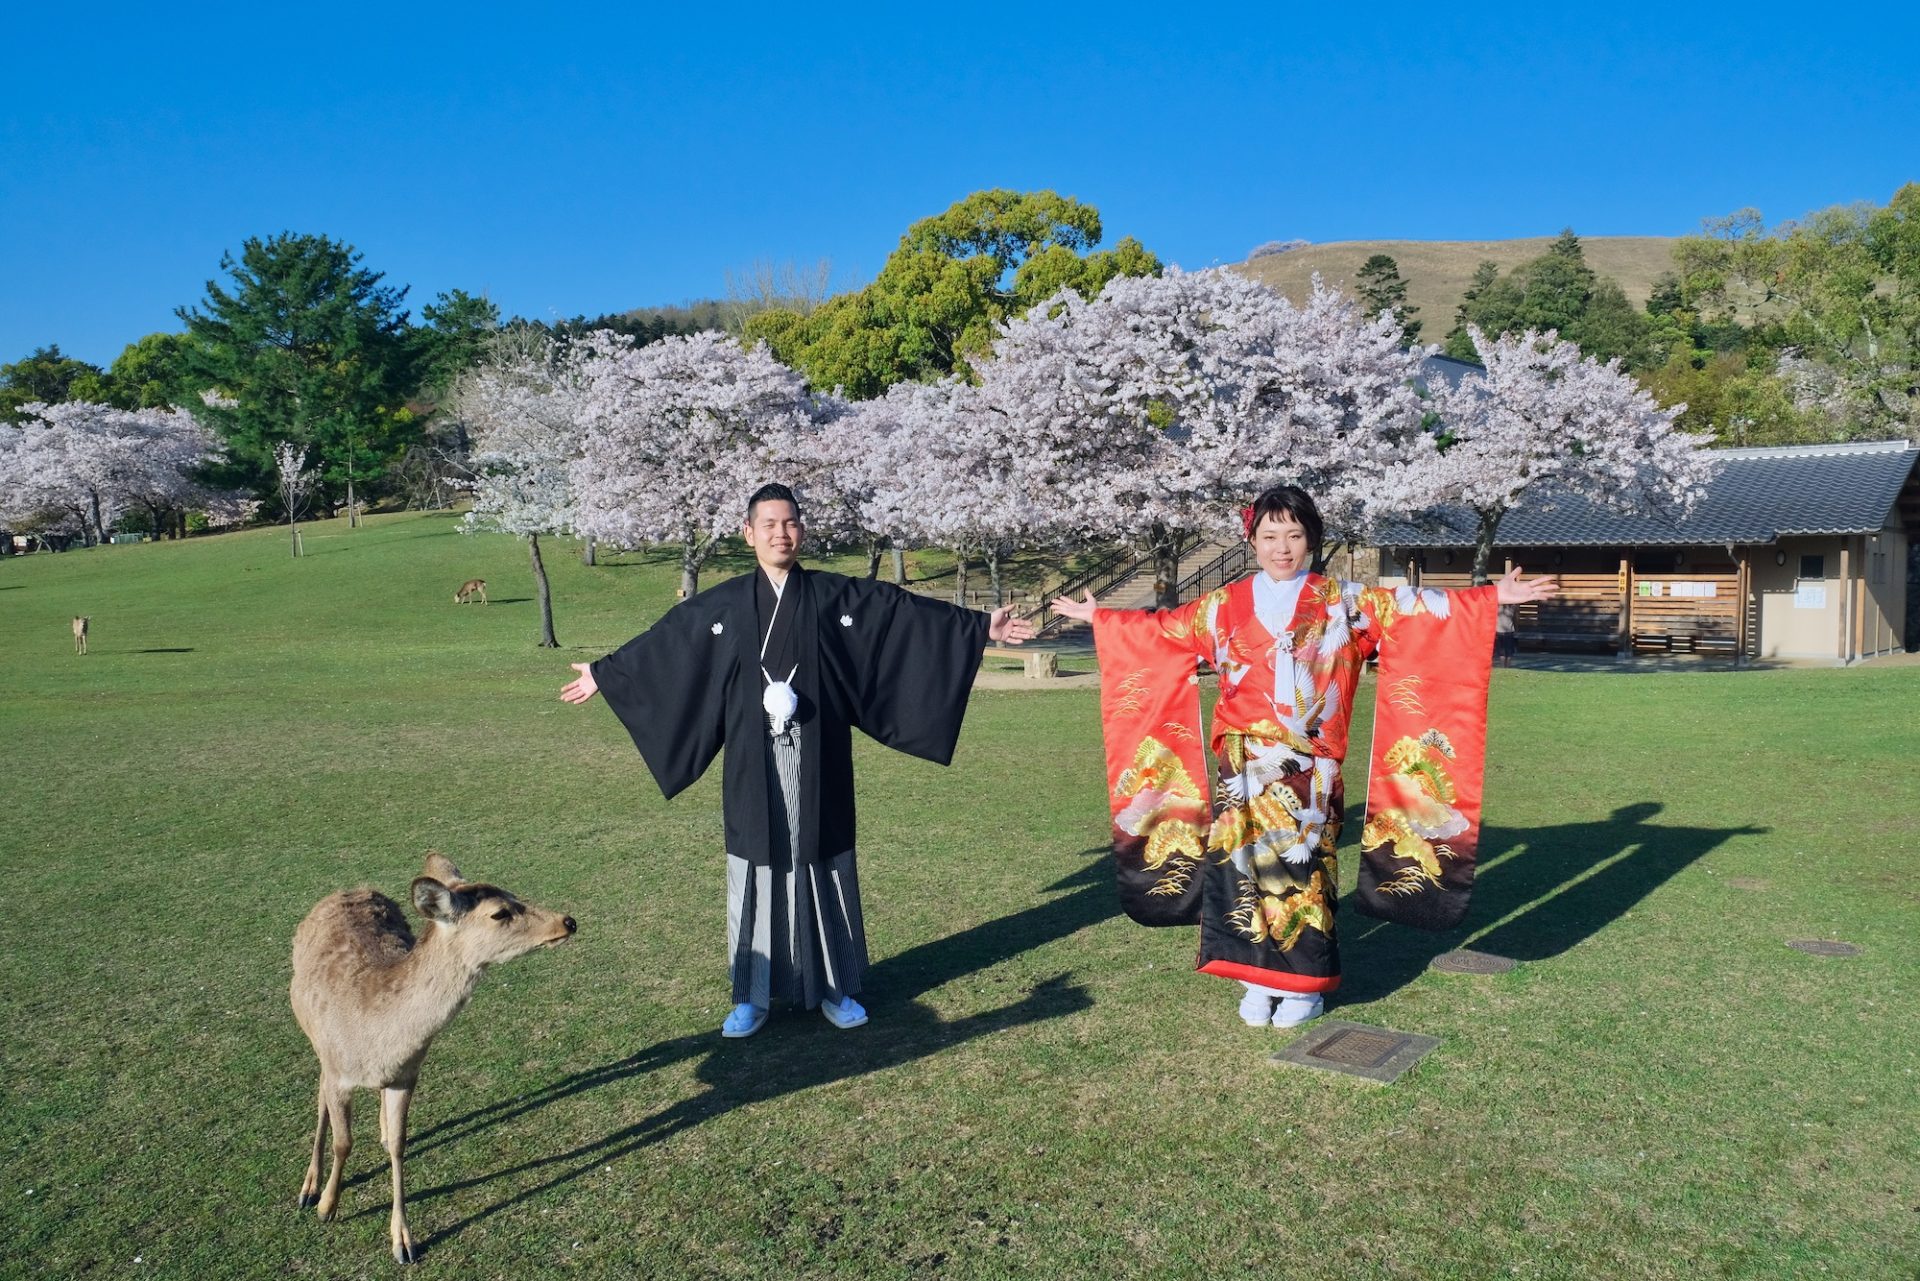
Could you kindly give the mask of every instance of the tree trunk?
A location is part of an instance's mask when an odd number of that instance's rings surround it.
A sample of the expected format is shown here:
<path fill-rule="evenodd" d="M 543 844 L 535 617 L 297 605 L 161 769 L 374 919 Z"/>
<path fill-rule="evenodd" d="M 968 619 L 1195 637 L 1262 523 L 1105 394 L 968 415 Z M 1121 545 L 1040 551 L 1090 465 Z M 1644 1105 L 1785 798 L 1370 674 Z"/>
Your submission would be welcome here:
<path fill-rule="evenodd" d="M 904 549 L 896 545 L 892 550 L 892 554 L 894 573 L 894 580 L 896 584 L 904 587 L 907 582 L 907 570 Z"/>
<path fill-rule="evenodd" d="M 97 492 L 91 492 L 90 497 L 90 509 L 95 545 L 101 545 L 106 543 L 107 537 L 103 521 L 99 496 Z"/>
<path fill-rule="evenodd" d="M 582 562 L 585 567 L 596 567 L 596 542 L 593 536 L 588 535 L 584 540 L 582 551 Z"/>
<path fill-rule="evenodd" d="M 349 528 L 358 528 L 359 524 L 358 513 L 350 463 L 347 480 L 347 500 L 348 522 Z"/>
<path fill-rule="evenodd" d="M 1490 582 L 1489 569 L 1492 561 L 1494 541 L 1498 526 L 1504 513 L 1481 511 L 1479 532 L 1477 537 L 1472 566 L 1472 583 L 1477 586 Z"/>
<path fill-rule="evenodd" d="M 966 604 L 967 560 L 965 553 L 956 551 L 955 586 L 955 592 L 954 603 L 964 608 Z"/>
<path fill-rule="evenodd" d="M 682 570 L 679 592 L 681 600 L 689 599 L 697 592 L 700 561 L 696 544 L 690 542 L 683 545 Z"/>
<path fill-rule="evenodd" d="M 885 539 L 876 539 L 870 542 L 868 551 L 869 563 L 866 578 L 870 581 L 877 581 L 879 570 L 885 552 Z"/>
<path fill-rule="evenodd" d="M 301 555 L 300 543 L 296 520 L 290 514 L 290 536 L 291 556 L 296 558 Z"/>
<path fill-rule="evenodd" d="M 1155 525 L 1152 532 L 1153 542 L 1150 555 L 1155 577 L 1155 604 L 1158 609 L 1171 609 L 1178 605 L 1179 561 L 1177 535 L 1162 525 Z"/>
<path fill-rule="evenodd" d="M 540 612 L 541 637 L 537 645 L 542 648 L 558 648 L 553 626 L 550 589 L 542 558 L 537 533 L 528 535 L 531 561 L 535 579 Z"/>
<path fill-rule="evenodd" d="M 995 609 L 1004 605 L 1004 595 L 1001 571 L 1002 549 L 996 544 L 990 544 L 986 547 L 985 552 Z"/>

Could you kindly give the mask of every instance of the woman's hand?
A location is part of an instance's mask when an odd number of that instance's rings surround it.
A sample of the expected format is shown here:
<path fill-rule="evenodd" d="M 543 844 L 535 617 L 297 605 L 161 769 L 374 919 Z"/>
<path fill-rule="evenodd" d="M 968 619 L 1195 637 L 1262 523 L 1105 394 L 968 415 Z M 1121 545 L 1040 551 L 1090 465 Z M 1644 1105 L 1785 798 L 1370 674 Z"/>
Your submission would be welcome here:
<path fill-rule="evenodd" d="M 598 691 L 597 683 L 591 671 L 591 665 L 587 663 L 575 663 L 570 665 L 579 675 L 562 689 L 560 696 L 562 700 L 571 704 L 582 704 L 590 700 Z"/>
<path fill-rule="evenodd" d="M 1051 604 L 1052 611 L 1062 616 L 1087 623 L 1093 622 L 1097 606 L 1090 590 L 1086 590 L 1081 600 L 1076 601 L 1066 596 L 1056 597 Z"/>
<path fill-rule="evenodd" d="M 1518 605 L 1536 602 L 1556 595 L 1559 591 L 1559 584 L 1551 576 L 1543 576 L 1523 582 L 1520 578 L 1521 567 L 1515 565 L 1497 582 L 1497 599 L 1501 605 Z"/>
<path fill-rule="evenodd" d="M 1002 606 L 995 609 L 990 616 L 989 637 L 996 644 L 1020 645 L 1036 635 L 1035 629 L 1029 620 L 1012 617 L 1011 606 Z"/>

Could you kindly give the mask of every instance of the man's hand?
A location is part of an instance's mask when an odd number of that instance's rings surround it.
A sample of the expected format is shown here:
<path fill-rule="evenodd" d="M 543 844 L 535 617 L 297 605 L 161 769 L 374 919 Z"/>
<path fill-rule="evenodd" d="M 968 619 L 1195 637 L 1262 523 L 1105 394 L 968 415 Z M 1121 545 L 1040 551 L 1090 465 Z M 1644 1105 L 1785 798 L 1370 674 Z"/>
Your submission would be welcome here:
<path fill-rule="evenodd" d="M 583 704 L 595 696 L 598 691 L 597 683 L 591 671 L 591 665 L 586 663 L 569 664 L 579 674 L 576 679 L 564 686 L 560 695 L 561 699 L 570 704 Z"/>
<path fill-rule="evenodd" d="M 1523 582 L 1520 578 L 1521 568 L 1515 565 L 1497 582 L 1497 599 L 1501 605 L 1517 605 L 1531 603 L 1554 596 L 1559 593 L 1559 585 L 1551 576 L 1544 576 Z"/>
<path fill-rule="evenodd" d="M 1012 607 L 1002 606 L 993 610 L 990 617 L 989 634 L 991 640 L 998 644 L 1019 645 L 1035 636 L 1037 632 L 1030 621 L 1012 617 Z"/>
<path fill-rule="evenodd" d="M 1060 615 L 1090 624 L 1093 620 L 1097 606 L 1090 590 L 1086 590 L 1081 600 L 1076 601 L 1066 596 L 1056 597 L 1051 604 L 1052 611 Z"/>

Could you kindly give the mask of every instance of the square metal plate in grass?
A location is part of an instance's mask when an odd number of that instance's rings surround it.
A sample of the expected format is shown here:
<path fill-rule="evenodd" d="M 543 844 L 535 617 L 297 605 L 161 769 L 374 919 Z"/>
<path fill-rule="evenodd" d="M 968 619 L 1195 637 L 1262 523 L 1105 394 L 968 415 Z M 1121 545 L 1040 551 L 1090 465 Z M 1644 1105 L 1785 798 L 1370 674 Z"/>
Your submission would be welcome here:
<path fill-rule="evenodd" d="M 1303 1037 L 1271 1057 L 1271 1061 L 1344 1073 L 1385 1084 L 1395 1081 L 1441 1042 L 1437 1038 L 1337 1020 L 1327 1020 L 1316 1023 Z"/>
<path fill-rule="evenodd" d="M 1468 949 L 1460 949 L 1439 954 L 1430 963 L 1430 969 L 1444 973 L 1487 975 L 1505 973 L 1514 969 L 1517 963 L 1513 959 Z"/>

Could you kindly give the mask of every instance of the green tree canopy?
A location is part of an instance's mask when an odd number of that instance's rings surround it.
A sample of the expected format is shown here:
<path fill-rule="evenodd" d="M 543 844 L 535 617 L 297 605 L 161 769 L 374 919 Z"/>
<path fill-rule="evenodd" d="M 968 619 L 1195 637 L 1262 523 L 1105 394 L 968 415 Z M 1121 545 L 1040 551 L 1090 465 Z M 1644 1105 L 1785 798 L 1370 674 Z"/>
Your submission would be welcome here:
<path fill-rule="evenodd" d="M 478 361 L 490 336 L 500 328 L 501 315 L 497 306 L 484 296 L 475 296 L 456 288 L 440 294 L 421 308 L 424 325 L 411 331 L 421 390 L 429 399 L 440 400 L 457 375 Z"/>
<path fill-rule="evenodd" d="M 403 302 L 406 289 L 382 286 L 383 274 L 361 267 L 361 255 L 350 246 L 322 236 L 286 233 L 244 241 L 239 258 L 224 253 L 220 264 L 230 283 L 208 280 L 203 303 L 178 310 L 193 340 L 184 348 L 189 377 L 224 398 L 206 415 L 225 440 L 235 473 L 224 479 L 269 497 L 275 486 L 271 450 L 282 440 L 314 447 L 322 474 L 320 501 L 332 508 L 344 498 L 350 481 L 364 490 L 378 481 L 416 433 L 416 422 L 404 402 L 417 383 Z"/>
<path fill-rule="evenodd" d="M 1646 368 L 1653 356 L 1646 317 L 1634 308 L 1616 282 L 1598 275 L 1585 261 L 1578 236 L 1570 229 L 1563 231 L 1544 254 L 1517 267 L 1504 278 L 1484 263 L 1460 308 L 1458 323 L 1446 340 L 1447 355 L 1474 360 L 1474 348 L 1465 328 L 1470 323 L 1489 335 L 1551 329 L 1600 361 L 1618 357 L 1630 368 Z"/>
<path fill-rule="evenodd" d="M 1385 311 L 1391 311 L 1401 323 L 1406 345 L 1418 344 L 1422 322 L 1414 317 L 1419 308 L 1406 303 L 1407 284 L 1400 274 L 1396 260 L 1387 254 L 1374 254 L 1364 263 L 1356 277 L 1356 292 L 1367 314 L 1373 316 Z"/>
<path fill-rule="evenodd" d="M 66 356 L 55 343 L 36 349 L 25 357 L 10 364 L 0 365 L 0 421 L 19 422 L 21 406 L 34 402 L 54 404 L 77 400 L 106 403 L 110 398 L 110 379 L 106 371 L 91 363 Z"/>
<path fill-rule="evenodd" d="M 1758 316 L 1758 329 L 1773 325 L 1776 344 L 1815 366 L 1808 382 L 1823 384 L 1817 395 L 1829 417 L 1864 434 L 1879 435 L 1889 430 L 1920 431 L 1920 182 L 1901 187 L 1884 207 L 1863 203 L 1832 207 L 1768 230 L 1758 211 L 1748 209 L 1709 223 L 1703 235 L 1682 239 L 1675 252 L 1682 298 L 1712 317 Z"/>
<path fill-rule="evenodd" d="M 990 349 L 996 324 L 1067 287 L 1090 297 L 1116 276 L 1156 274 L 1161 262 L 1131 237 L 1101 252 L 1102 227 L 1096 208 L 1050 191 L 1025 192 L 997 189 L 974 193 L 942 213 L 912 224 L 873 282 L 862 290 L 837 296 L 805 315 L 783 307 L 764 311 L 746 320 L 746 337 L 766 340 L 780 358 L 802 371 L 815 387 L 842 387 L 852 398 L 871 398 L 896 382 L 971 373 L 971 363 Z"/>
<path fill-rule="evenodd" d="M 123 408 L 201 408 L 196 387 L 188 366 L 187 346 L 193 341 L 186 333 L 155 332 L 129 344 L 113 362 L 109 371 L 113 403 Z"/>

